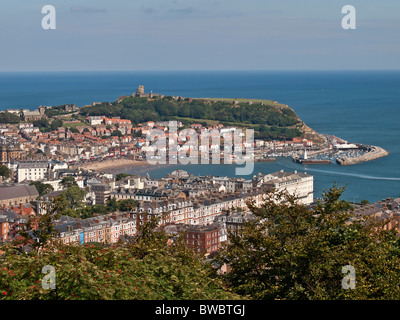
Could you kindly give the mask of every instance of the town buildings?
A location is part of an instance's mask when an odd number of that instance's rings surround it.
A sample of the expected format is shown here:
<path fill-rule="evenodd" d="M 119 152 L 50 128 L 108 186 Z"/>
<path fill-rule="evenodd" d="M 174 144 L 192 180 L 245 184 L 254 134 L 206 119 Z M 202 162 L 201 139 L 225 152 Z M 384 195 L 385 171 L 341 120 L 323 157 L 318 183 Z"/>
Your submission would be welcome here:
<path fill-rule="evenodd" d="M 354 210 L 354 219 L 362 218 L 368 216 L 373 217 L 382 222 L 382 228 L 385 230 L 396 230 L 400 236 L 400 198 L 387 198 L 382 200 L 375 203 L 357 206 Z"/>
<path fill-rule="evenodd" d="M 33 122 L 47 117 L 45 112 L 48 107 L 40 107 L 36 110 L 10 110 L 24 122 L 16 124 L 0 124 L 0 164 L 5 164 L 12 172 L 12 176 L 0 188 L 0 203 L 3 212 L 9 211 L 26 217 L 31 214 L 45 214 L 52 200 L 63 191 L 64 187 L 61 183 L 63 177 L 73 176 L 78 186 L 86 191 L 85 204 L 91 206 L 96 204 L 105 205 L 111 199 L 120 200 L 133 199 L 138 204 L 128 212 L 115 212 L 109 215 L 95 217 L 88 219 L 79 219 L 64 217 L 56 222 L 62 241 L 66 243 L 107 242 L 115 243 L 121 235 L 131 235 L 135 233 L 137 224 L 152 216 L 159 218 L 160 225 L 182 225 L 187 227 L 192 236 L 196 234 L 196 244 L 189 238 L 194 249 L 209 253 L 219 248 L 219 243 L 227 240 L 227 230 L 234 230 L 235 218 L 234 213 L 222 222 L 217 219 L 228 212 L 240 212 L 248 215 L 248 201 L 261 206 L 265 188 L 277 188 L 299 196 L 301 203 L 310 204 L 313 200 L 313 178 L 307 174 L 278 172 L 267 175 L 261 173 L 248 179 L 210 176 L 196 177 L 179 168 L 162 179 L 152 179 L 148 176 L 144 177 L 138 175 L 116 182 L 112 177 L 79 169 L 82 164 L 119 158 L 146 159 L 146 150 L 153 147 L 144 137 L 154 129 L 160 130 L 166 134 L 169 144 L 162 152 L 168 152 L 169 146 L 176 145 L 178 151 L 185 150 L 185 141 L 178 141 L 178 135 L 169 133 L 170 121 L 149 121 L 135 125 L 130 120 L 106 116 L 91 116 L 79 119 L 69 116 L 80 109 L 73 103 L 55 107 L 57 112 L 54 118 L 63 119 L 63 125 L 57 128 L 36 127 Z M 207 126 L 198 123 L 190 125 L 193 130 L 209 132 L 212 137 L 220 139 L 224 134 L 235 132 L 236 128 L 218 124 Z M 285 143 L 256 141 L 253 145 L 260 153 L 287 147 L 303 147 L 305 141 L 294 141 Z M 28 186 L 33 180 L 52 185 L 53 191 L 39 197 L 38 193 L 34 186 Z M 141 85 L 132 96 L 152 99 L 163 96 L 153 93 L 146 93 Z M 224 151 L 211 138 L 207 150 L 217 153 Z M 176 128 L 183 128 L 182 122 L 176 122 Z M 35 210 L 28 206 L 32 202 L 37 204 Z M 200 147 L 193 151 L 207 152 Z M 183 97 L 171 97 L 177 101 Z M 18 221 L 19 217 L 14 215 L 14 220 Z M 247 146 L 243 141 L 243 149 Z"/>
<path fill-rule="evenodd" d="M 4 209 L 0 209 L 0 244 L 13 240 L 17 236 L 21 226 L 26 224 L 27 219 L 27 215 L 21 214 L 9 209 Z"/>
<path fill-rule="evenodd" d="M 263 178 L 263 182 L 268 186 L 272 187 L 278 191 L 286 190 L 290 194 L 296 196 L 299 202 L 303 204 L 307 205 L 311 204 L 314 200 L 313 190 L 313 176 L 309 175 L 305 173 L 294 171 L 293 173 L 280 171 L 265 175 Z"/>
<path fill-rule="evenodd" d="M 17 146 L 10 144 L 9 145 L 5 144 L 0 144 L 0 164 L 4 164 L 8 162 L 15 161 L 19 160 L 21 157 L 21 151 L 18 146 Z"/>
<path fill-rule="evenodd" d="M 29 203 L 36 200 L 39 194 L 35 186 L 24 185 L 8 186 L 4 186 L 0 185 L 0 207 L 4 208 L 10 206 L 24 204 Z"/>
<path fill-rule="evenodd" d="M 244 224 L 248 221 L 255 219 L 255 215 L 250 212 L 238 210 L 227 210 L 226 213 L 223 213 L 215 217 L 215 222 L 221 225 L 221 230 L 225 231 L 221 235 L 221 242 L 228 241 L 228 235 L 231 234 L 235 236 L 238 236 Z"/>
<path fill-rule="evenodd" d="M 104 242 L 113 243 L 117 242 L 120 236 L 127 236 L 134 235 L 138 224 L 142 224 L 152 216 L 157 218 L 160 226 L 177 225 L 184 227 L 189 236 L 186 240 L 196 251 L 209 254 L 217 250 L 222 242 L 226 241 L 230 232 L 235 233 L 240 229 L 240 225 L 251 216 L 248 207 L 249 202 L 256 206 L 260 206 L 264 202 L 265 188 L 271 185 L 269 181 L 275 181 L 282 173 L 274 173 L 267 175 L 260 174 L 256 175 L 250 180 L 235 178 L 208 176 L 194 176 L 182 171 L 176 171 L 161 179 L 151 179 L 149 175 L 128 177 L 117 183 L 110 176 L 76 170 L 62 169 L 57 171 L 58 185 L 64 176 L 72 175 L 77 183 L 90 194 L 85 200 L 88 205 L 99 204 L 106 204 L 109 199 L 123 200 L 128 199 L 136 200 L 136 205 L 126 212 L 114 212 L 110 214 L 86 219 L 63 217 L 55 223 L 60 233 L 60 239 L 65 243 L 71 243 Z M 5 206 L 18 205 L 37 200 L 37 214 L 44 214 L 54 198 L 60 195 L 61 189 L 40 197 L 33 186 L 24 186 L 14 187 L 25 191 L 17 191 L 11 187 L 7 187 L 7 196 L 3 199 Z M 285 182 L 299 183 L 299 177 L 297 173 L 286 173 Z M 308 183 L 312 184 L 313 180 L 309 179 Z M 307 174 L 303 178 L 310 178 Z M 19 197 L 12 197 L 16 193 Z"/>
<path fill-rule="evenodd" d="M 220 236 L 220 227 L 214 223 L 210 225 L 200 225 L 195 226 L 189 225 L 185 230 L 185 239 L 188 246 L 198 253 L 207 254 L 218 251 L 221 247 Z"/>
<path fill-rule="evenodd" d="M 49 169 L 50 166 L 48 161 L 31 161 L 27 162 L 19 162 L 17 169 L 17 182 L 20 182 L 25 180 L 30 181 L 34 181 L 48 179 Z"/>
<path fill-rule="evenodd" d="M 126 213 L 114 213 L 83 220 L 64 216 L 59 219 L 61 220 L 56 221 L 56 228 L 59 232 L 59 239 L 62 243 L 67 244 L 75 243 L 80 244 L 91 243 L 95 242 L 100 243 L 116 243 L 121 236 L 133 236 L 136 232 L 136 219 L 132 218 L 132 214 Z"/>

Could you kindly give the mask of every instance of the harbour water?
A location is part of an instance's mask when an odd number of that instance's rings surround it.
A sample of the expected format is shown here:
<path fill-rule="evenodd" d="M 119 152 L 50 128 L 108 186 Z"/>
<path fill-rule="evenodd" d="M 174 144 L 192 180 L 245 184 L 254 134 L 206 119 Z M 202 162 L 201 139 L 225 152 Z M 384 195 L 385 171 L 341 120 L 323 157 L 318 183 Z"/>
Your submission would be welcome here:
<path fill-rule="evenodd" d="M 82 106 L 93 102 L 114 101 L 117 97 L 134 92 L 138 85 L 144 85 L 145 90 L 167 95 L 177 95 L 189 97 L 214 97 L 267 99 L 276 100 L 292 107 L 304 122 L 318 132 L 334 135 L 353 143 L 380 146 L 389 152 L 389 156 L 372 161 L 350 166 L 340 166 L 334 163 L 329 165 L 303 165 L 295 163 L 289 158 L 279 158 L 274 162 L 263 162 L 255 163 L 254 175 L 259 172 L 266 173 L 283 169 L 287 171 L 306 171 L 314 176 L 315 196 L 319 197 L 321 193 L 335 183 L 348 186 L 343 199 L 357 202 L 361 200 L 378 201 L 385 197 L 400 197 L 400 146 L 399 141 L 400 125 L 400 71 L 320 71 L 226 72 L 214 71 L 192 72 L 69 72 L 47 73 L 0 73 L 0 110 L 22 108 L 34 109 L 41 105 L 56 105 L 72 103 Z M 124 171 L 131 173 L 148 174 L 155 178 L 159 178 L 172 171 L 179 168 L 198 175 L 210 174 L 224 176 L 235 176 L 235 165 L 174 165 L 168 166 L 129 169 Z"/>

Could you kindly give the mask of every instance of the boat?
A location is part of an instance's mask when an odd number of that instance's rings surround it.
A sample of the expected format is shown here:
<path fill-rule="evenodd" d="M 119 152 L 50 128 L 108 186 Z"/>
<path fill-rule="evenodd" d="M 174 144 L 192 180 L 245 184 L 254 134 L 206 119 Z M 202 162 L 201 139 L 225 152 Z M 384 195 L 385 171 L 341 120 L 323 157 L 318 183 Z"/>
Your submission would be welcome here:
<path fill-rule="evenodd" d="M 307 152 L 305 149 L 303 157 L 294 157 L 292 158 L 294 162 L 299 163 L 304 165 L 311 164 L 331 164 L 332 162 L 331 160 L 321 159 L 308 159 Z"/>
<path fill-rule="evenodd" d="M 264 158 L 260 158 L 254 160 L 257 162 L 272 162 L 276 160 L 276 158 L 271 157 L 268 157 Z"/>
<path fill-rule="evenodd" d="M 300 163 L 303 164 L 331 164 L 332 162 L 331 160 L 315 159 L 310 159 L 306 160 L 302 159 Z"/>

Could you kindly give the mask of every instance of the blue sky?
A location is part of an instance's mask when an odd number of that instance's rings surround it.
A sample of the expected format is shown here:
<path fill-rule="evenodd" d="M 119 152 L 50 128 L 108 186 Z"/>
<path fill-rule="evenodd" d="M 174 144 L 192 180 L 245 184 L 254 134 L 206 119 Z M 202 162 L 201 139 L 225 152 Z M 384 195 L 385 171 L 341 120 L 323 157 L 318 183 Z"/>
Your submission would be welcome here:
<path fill-rule="evenodd" d="M 379 69 L 400 70 L 400 2 L 396 0 L 348 0 L 344 1 L 330 0 L 281 0 L 277 1 L 261 0 L 178 0 L 174 1 L 144 0 L 48 0 L 44 1 L 30 0 L 3 0 L 0 5 L 0 71 L 64 71 L 87 70 L 309 70 L 348 69 L 352 70 Z M 57 30 L 45 30 L 41 29 L 42 7 L 49 4 L 57 9 Z M 357 30 L 342 30 L 342 7 L 349 4 L 357 9 Z"/>

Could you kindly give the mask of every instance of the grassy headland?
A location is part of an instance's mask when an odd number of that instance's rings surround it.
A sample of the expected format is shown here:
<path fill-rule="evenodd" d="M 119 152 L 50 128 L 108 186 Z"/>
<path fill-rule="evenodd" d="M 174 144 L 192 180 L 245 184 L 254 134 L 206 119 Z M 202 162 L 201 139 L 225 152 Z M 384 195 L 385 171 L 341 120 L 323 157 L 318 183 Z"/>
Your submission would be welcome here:
<path fill-rule="evenodd" d="M 255 130 L 255 138 L 260 138 L 268 140 L 278 140 L 291 139 L 295 137 L 303 137 L 321 143 L 319 135 L 305 125 L 292 109 L 286 105 L 270 100 L 248 99 L 208 98 L 176 98 L 168 96 L 161 98 L 147 98 L 130 96 L 112 103 L 106 102 L 92 106 L 85 106 L 80 109 L 80 116 L 96 116 L 119 117 L 130 120 L 135 124 L 144 123 L 148 121 L 169 121 L 174 120 L 181 121 L 185 126 L 194 123 L 200 123 L 204 125 L 213 125 L 220 123 L 226 126 L 248 127 Z"/>

